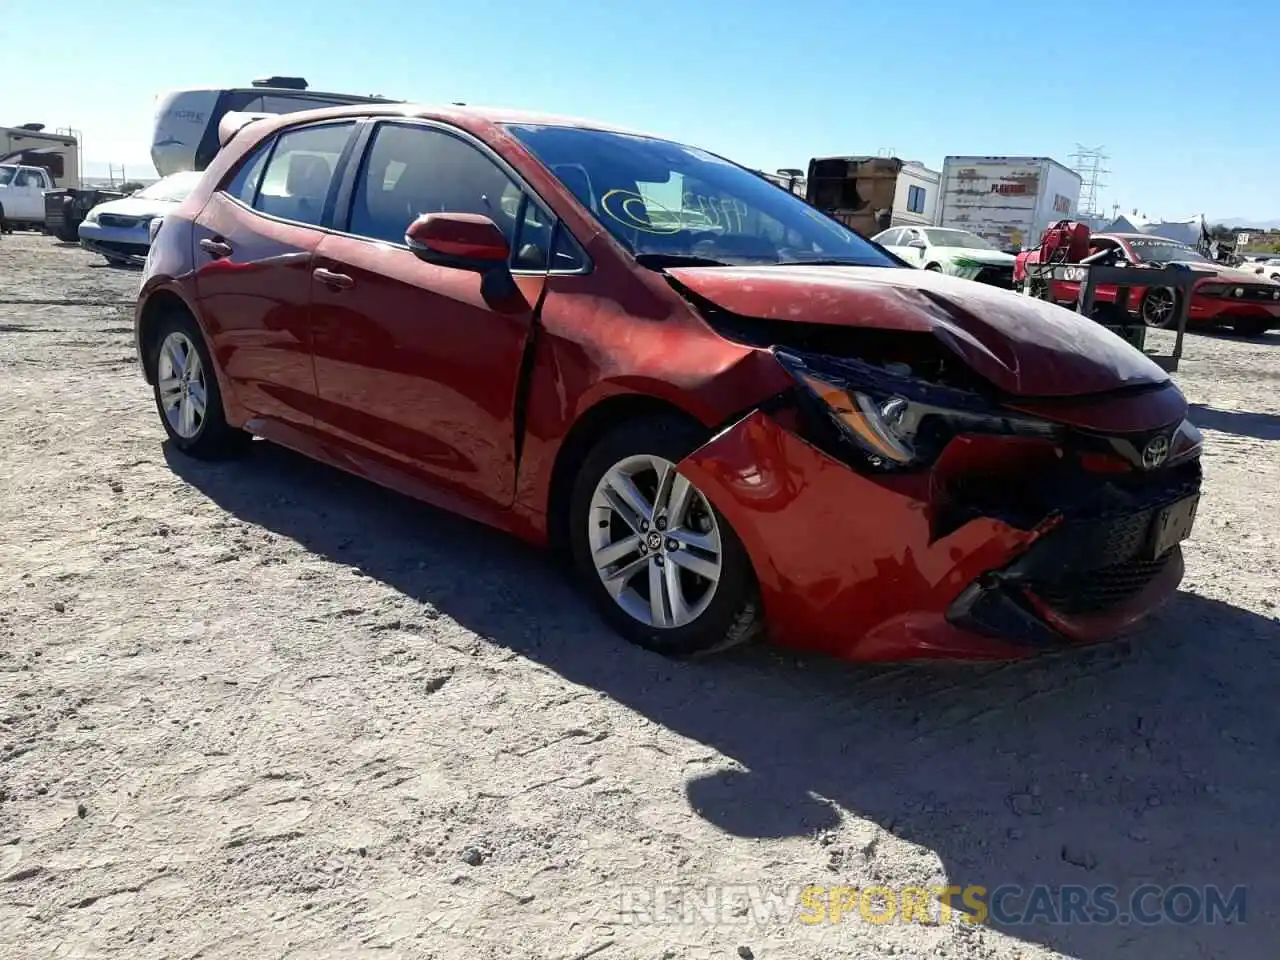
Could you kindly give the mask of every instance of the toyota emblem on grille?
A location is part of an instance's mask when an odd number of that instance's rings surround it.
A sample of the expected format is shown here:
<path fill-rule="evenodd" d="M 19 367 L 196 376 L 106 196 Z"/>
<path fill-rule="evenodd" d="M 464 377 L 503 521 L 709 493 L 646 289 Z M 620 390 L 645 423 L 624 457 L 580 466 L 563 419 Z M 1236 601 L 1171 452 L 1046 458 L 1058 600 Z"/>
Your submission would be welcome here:
<path fill-rule="evenodd" d="M 1155 469 L 1165 462 L 1169 453 L 1170 443 L 1168 438 L 1164 436 L 1158 436 L 1151 439 L 1142 450 L 1142 465 L 1144 469 L 1149 470 Z"/>

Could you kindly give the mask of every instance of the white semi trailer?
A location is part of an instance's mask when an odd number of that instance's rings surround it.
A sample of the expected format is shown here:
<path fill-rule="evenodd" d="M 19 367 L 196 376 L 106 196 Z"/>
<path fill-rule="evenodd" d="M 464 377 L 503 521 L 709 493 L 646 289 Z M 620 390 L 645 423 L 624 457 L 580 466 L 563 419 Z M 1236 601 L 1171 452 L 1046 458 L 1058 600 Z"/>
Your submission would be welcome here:
<path fill-rule="evenodd" d="M 1002 249 L 1019 249 L 1037 243 L 1042 232 L 1053 222 L 1077 217 L 1082 180 L 1079 174 L 1051 158 L 999 156 L 949 156 L 944 159 L 942 174 L 942 194 L 938 206 L 937 225 L 967 230 L 980 236 Z"/>

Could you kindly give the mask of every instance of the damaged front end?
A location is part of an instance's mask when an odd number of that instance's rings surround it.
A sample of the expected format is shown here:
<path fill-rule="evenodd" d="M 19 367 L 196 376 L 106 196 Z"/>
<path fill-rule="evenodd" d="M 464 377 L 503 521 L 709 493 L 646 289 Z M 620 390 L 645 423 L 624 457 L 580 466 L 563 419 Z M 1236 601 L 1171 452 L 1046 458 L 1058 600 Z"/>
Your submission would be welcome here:
<path fill-rule="evenodd" d="M 923 333 L 756 321 L 718 314 L 716 328 L 739 342 L 767 340 L 796 387 L 732 426 L 680 465 L 739 531 L 756 565 L 771 627 L 780 640 L 858 659 L 896 659 L 915 656 L 1004 657 L 1064 643 L 1104 640 L 1128 628 L 1173 593 L 1183 573 L 1179 544 L 1190 532 L 1200 488 L 1200 435 L 1180 414 L 1169 424 L 1169 399 L 1141 400 L 1176 388 L 1167 383 L 1124 390 L 1126 409 L 1149 406 L 1158 424 L 1130 416 L 1124 434 L 1091 429 L 1081 406 L 1105 410 L 1112 397 L 1072 398 L 1066 423 L 1049 413 L 1019 410 L 935 337 Z"/>

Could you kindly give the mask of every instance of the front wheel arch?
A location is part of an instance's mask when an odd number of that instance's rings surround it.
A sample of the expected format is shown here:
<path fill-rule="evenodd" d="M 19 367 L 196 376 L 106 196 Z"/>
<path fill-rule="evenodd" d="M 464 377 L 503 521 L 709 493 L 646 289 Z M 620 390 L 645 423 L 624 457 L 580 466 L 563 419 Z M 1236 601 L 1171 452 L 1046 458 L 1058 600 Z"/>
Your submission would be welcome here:
<path fill-rule="evenodd" d="M 559 448 L 552 471 L 547 498 L 547 532 L 553 550 L 564 556 L 568 556 L 568 535 L 569 509 L 574 481 L 587 455 L 599 440 L 620 424 L 629 421 L 660 417 L 673 417 L 685 420 L 703 430 L 708 429 L 688 412 L 667 401 L 645 394 L 616 394 L 600 401 L 588 409 L 575 421 Z"/>

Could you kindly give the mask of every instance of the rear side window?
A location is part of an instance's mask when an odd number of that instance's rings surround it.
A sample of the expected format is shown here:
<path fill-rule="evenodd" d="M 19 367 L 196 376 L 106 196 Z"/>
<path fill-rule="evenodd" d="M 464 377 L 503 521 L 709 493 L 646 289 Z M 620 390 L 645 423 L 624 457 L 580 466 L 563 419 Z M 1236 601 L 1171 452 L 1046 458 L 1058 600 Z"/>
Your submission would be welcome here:
<path fill-rule="evenodd" d="M 254 208 L 266 214 L 305 224 L 321 225 L 326 203 L 337 172 L 339 160 L 354 127 L 354 121 L 308 126 L 279 134 L 252 204 Z"/>

